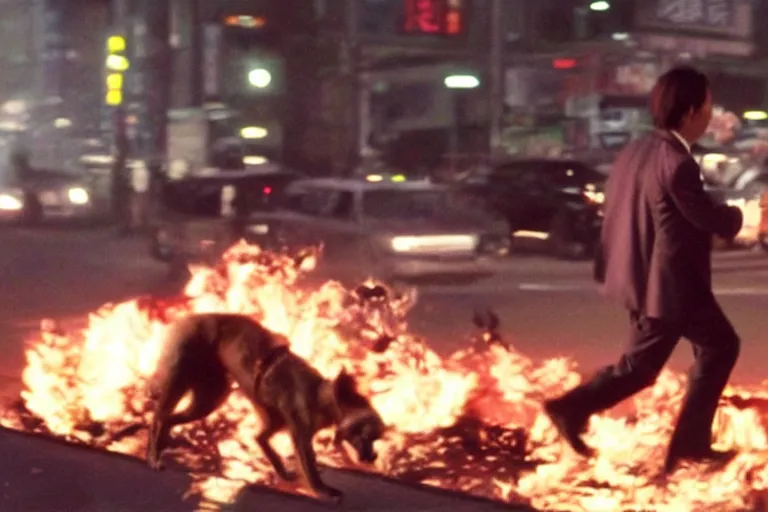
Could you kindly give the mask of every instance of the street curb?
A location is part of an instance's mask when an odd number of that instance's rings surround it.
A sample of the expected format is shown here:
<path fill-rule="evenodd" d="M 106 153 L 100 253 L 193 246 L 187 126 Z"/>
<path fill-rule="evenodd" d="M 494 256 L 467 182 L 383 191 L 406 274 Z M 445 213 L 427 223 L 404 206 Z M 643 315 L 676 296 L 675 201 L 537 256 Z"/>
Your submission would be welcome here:
<path fill-rule="evenodd" d="M 504 510 L 516 512 L 543 512 L 524 505 L 512 504 L 481 497 L 470 494 L 453 491 L 418 483 L 406 481 L 380 474 L 361 470 L 332 468 L 321 465 L 325 470 L 364 478 L 378 480 L 387 483 L 412 489 L 418 491 L 442 496 L 448 498 L 459 498 L 463 501 L 469 503 L 474 503 L 480 506 L 491 506 L 500 510 Z"/>
<path fill-rule="evenodd" d="M 451 500 L 453 509 L 457 506 L 462 510 L 492 510 L 516 512 L 538 512 L 533 508 L 505 503 L 458 492 L 433 487 L 421 484 L 403 481 L 375 473 L 351 469 L 339 469 L 321 466 L 325 472 L 344 476 L 357 480 L 377 481 L 395 487 L 410 489 L 426 496 L 431 495 L 444 501 Z M 137 457 L 99 449 L 88 445 L 71 443 L 59 438 L 36 434 L 4 427 L 0 427 L 0 437 L 23 439 L 44 445 L 66 448 L 79 452 L 131 463 L 137 466 L 146 467 L 144 460 Z M 238 495 L 245 493 L 267 494 L 276 499 L 289 500 L 297 505 L 301 503 L 305 505 L 330 510 L 366 510 L 359 508 L 339 508 L 307 496 L 282 491 L 273 487 L 260 484 L 247 485 Z M 178 478 L 182 477 L 188 481 L 189 475 L 185 472 L 169 468 L 162 472 Z M 239 510 L 237 500 L 234 504 L 221 506 L 221 510 Z M 408 509 L 422 511 L 439 509 L 437 506 L 428 508 L 421 507 Z M 184 500 L 181 496 L 179 504 L 193 504 L 194 500 Z M 44 447 L 34 451 L 45 452 Z M 290 503 L 286 503 L 286 507 L 291 507 Z M 401 508 L 391 510 L 406 510 Z M 10 465 L 8 460 L 5 464 Z"/>

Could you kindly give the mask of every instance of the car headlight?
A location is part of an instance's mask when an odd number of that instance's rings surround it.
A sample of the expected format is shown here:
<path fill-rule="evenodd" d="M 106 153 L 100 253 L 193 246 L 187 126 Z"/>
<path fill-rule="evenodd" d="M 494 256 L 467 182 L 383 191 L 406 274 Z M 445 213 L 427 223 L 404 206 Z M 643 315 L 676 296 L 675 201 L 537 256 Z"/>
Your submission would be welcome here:
<path fill-rule="evenodd" d="M 0 194 L 0 210 L 5 211 L 18 211 L 23 208 L 23 204 L 22 200 L 15 196 L 10 194 Z"/>
<path fill-rule="evenodd" d="M 67 191 L 69 201 L 73 204 L 78 205 L 84 205 L 88 203 L 90 199 L 88 191 L 84 188 L 80 187 L 72 187 Z"/>
<path fill-rule="evenodd" d="M 604 192 L 598 189 L 595 184 L 587 184 L 584 189 L 583 192 L 584 197 L 591 203 L 599 205 L 604 204 L 605 196 Z"/>
<path fill-rule="evenodd" d="M 391 239 L 391 246 L 394 251 L 399 252 L 407 252 L 411 250 L 418 245 L 418 240 L 414 237 L 403 236 L 399 236 Z"/>
<path fill-rule="evenodd" d="M 399 253 L 403 253 L 415 251 L 436 251 L 440 252 L 451 251 L 463 251 L 474 250 L 478 242 L 478 236 L 474 235 L 420 235 L 416 236 L 396 236 L 391 239 L 390 243 L 392 250 Z"/>
<path fill-rule="evenodd" d="M 265 224 L 257 224 L 248 226 L 247 231 L 254 234 L 259 235 L 265 235 L 269 233 L 269 225 Z"/>

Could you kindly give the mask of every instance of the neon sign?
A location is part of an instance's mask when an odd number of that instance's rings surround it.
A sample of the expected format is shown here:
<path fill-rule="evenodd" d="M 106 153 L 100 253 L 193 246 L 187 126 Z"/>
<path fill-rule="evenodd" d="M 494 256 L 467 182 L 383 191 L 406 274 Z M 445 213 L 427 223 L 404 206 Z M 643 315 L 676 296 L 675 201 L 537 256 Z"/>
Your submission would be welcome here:
<path fill-rule="evenodd" d="M 440 35 L 458 35 L 464 30 L 464 19 L 463 0 L 404 0 L 404 29 L 405 33 Z"/>

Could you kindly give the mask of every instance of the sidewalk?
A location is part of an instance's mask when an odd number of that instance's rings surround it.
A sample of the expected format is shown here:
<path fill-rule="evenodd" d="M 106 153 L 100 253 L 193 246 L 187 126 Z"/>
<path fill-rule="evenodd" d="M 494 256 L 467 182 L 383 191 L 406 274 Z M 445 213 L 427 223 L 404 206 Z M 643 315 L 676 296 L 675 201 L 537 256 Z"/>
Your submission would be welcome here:
<path fill-rule="evenodd" d="M 72 446 L 53 440 L 0 428 L 0 490 L 0 510 L 11 512 L 55 511 L 60 512 L 184 512 L 195 510 L 196 502 L 182 500 L 189 480 L 185 474 L 171 471 L 153 472 L 140 460 L 85 448 Z M 530 512 L 534 509 L 506 506 L 457 494 L 400 484 L 385 479 L 346 472 L 325 470 L 325 477 L 329 483 L 345 491 L 345 502 L 337 507 L 323 504 L 306 498 L 283 494 L 266 488 L 259 488 L 242 493 L 237 502 L 225 510 L 269 512 L 274 511 L 309 512 L 335 510 L 354 511 L 375 511 Z"/>

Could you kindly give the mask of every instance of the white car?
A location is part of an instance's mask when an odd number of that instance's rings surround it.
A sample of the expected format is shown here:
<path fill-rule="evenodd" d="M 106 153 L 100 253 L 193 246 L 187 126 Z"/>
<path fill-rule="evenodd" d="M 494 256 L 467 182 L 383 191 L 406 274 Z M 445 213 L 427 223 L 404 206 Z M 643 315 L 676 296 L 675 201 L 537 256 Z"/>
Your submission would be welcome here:
<path fill-rule="evenodd" d="M 296 181 L 287 187 L 282 208 L 268 215 L 280 241 L 291 248 L 322 244 L 323 251 L 318 270 L 338 279 L 355 281 L 374 276 L 385 280 L 429 276 L 480 276 L 494 273 L 495 261 L 509 252 L 509 227 L 506 220 L 490 217 L 488 213 L 459 203 L 448 186 L 422 181 L 413 182 L 388 179 L 371 181 L 363 179 L 312 179 Z"/>
<path fill-rule="evenodd" d="M 0 220 L 18 222 L 28 225 L 35 225 L 50 219 L 94 219 L 108 211 L 108 199 L 105 194 L 106 187 L 98 185 L 95 178 L 87 174 L 77 174 L 39 169 L 29 171 L 24 177 L 0 188 Z"/>

